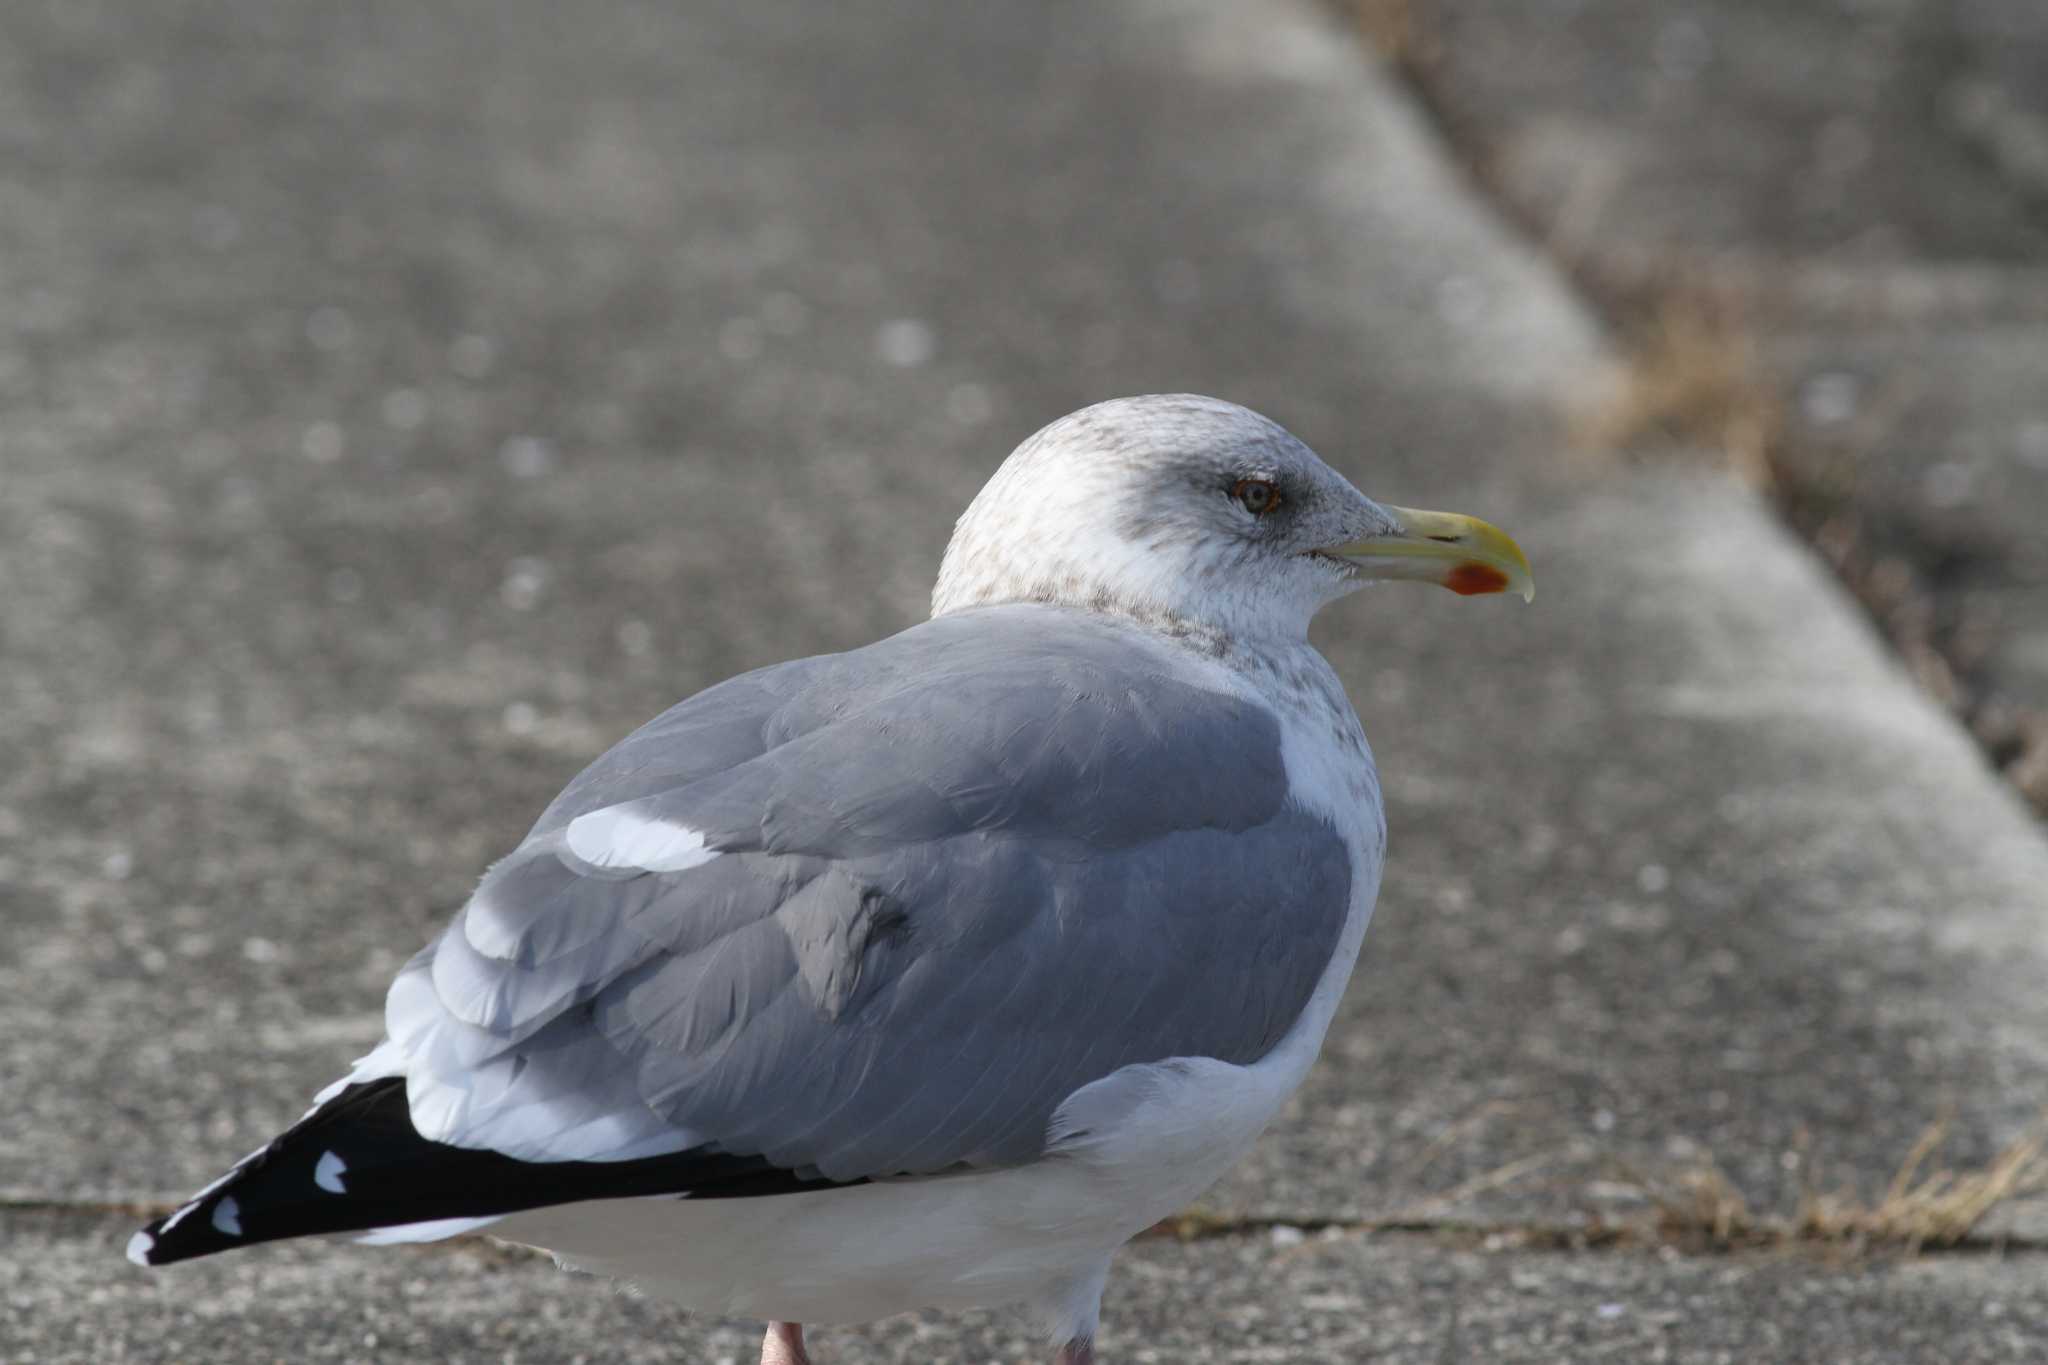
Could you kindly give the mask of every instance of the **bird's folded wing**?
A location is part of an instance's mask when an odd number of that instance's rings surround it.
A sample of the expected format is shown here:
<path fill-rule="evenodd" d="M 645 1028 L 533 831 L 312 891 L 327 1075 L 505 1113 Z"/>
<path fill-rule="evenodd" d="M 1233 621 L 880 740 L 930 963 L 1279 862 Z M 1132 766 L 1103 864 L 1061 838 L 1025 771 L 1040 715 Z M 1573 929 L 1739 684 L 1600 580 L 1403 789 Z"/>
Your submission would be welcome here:
<path fill-rule="evenodd" d="M 1028 1161 L 1043 1151 L 1052 1112 L 1073 1091 L 1125 1065 L 1194 1055 L 1248 1063 L 1268 1052 L 1299 1015 L 1340 937 L 1352 881 L 1348 850 L 1329 824 L 1289 803 L 1277 721 L 1263 706 L 1178 676 L 1167 656 L 1082 613 L 1009 606 L 945 617 L 859 651 L 765 669 L 697 695 L 630 737 L 575 781 L 393 988 L 386 1015 L 422 1134 L 531 1160 L 618 1160 L 695 1147 L 763 1157 L 788 1170 L 842 1180 Z"/>

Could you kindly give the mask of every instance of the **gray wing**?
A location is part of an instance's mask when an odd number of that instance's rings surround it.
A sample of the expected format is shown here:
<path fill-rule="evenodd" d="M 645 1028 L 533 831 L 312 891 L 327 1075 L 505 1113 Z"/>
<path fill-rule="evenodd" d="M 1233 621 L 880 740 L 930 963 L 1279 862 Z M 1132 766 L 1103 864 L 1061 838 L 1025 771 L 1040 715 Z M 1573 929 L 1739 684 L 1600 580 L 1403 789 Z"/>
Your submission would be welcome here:
<path fill-rule="evenodd" d="M 573 782 L 392 989 L 392 1038 L 409 1057 L 414 1120 L 429 1137 L 536 1159 L 617 1158 L 707 1144 L 837 1180 L 1029 1161 L 1043 1150 L 1051 1114 L 1070 1093 L 1126 1064 L 1197 1055 L 1246 1064 L 1266 1054 L 1298 1017 L 1336 944 L 1348 908 L 1352 872 L 1346 845 L 1326 823 L 1289 805 L 1276 718 L 1257 704 L 1181 682 L 1112 626 L 1060 609 L 1009 606 L 938 619 L 854 653 L 793 662 L 733 680 L 684 702 L 621 743 Z"/>

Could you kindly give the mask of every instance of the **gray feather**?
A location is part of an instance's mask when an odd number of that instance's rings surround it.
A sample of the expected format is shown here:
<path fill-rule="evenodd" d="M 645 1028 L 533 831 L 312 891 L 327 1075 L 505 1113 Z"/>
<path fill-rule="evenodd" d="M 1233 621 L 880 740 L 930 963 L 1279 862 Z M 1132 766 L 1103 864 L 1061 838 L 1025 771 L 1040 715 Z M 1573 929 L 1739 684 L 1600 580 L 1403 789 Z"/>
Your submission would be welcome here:
<path fill-rule="evenodd" d="M 636 1095 L 645 1112 L 620 1117 L 644 1148 L 648 1117 L 696 1140 L 840 1179 L 1030 1161 L 1044 1150 L 1050 1116 L 1067 1095 L 1127 1064 L 1195 1055 L 1248 1064 L 1268 1052 L 1299 1016 L 1339 937 L 1352 890 L 1348 848 L 1328 824 L 1289 805 L 1276 718 L 1261 705 L 1174 678 L 1170 660 L 1114 623 L 1068 609 L 1014 605 L 946 616 L 856 652 L 777 665 L 698 694 L 630 736 L 571 783 L 411 974 L 425 973 L 472 1063 L 486 1037 L 503 1057 L 536 1047 L 611 1071 L 592 1088 Z M 563 840 L 570 823 L 594 813 L 700 834 L 717 856 L 681 871 L 644 873 L 584 863 Z"/>

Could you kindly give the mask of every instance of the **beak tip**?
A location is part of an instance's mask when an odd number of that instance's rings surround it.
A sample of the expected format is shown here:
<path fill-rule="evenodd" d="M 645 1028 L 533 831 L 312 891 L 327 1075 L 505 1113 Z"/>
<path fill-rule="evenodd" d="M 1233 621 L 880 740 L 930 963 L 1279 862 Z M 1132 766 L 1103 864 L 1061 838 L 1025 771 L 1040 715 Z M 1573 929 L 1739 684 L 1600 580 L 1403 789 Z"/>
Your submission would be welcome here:
<path fill-rule="evenodd" d="M 1394 518 L 1395 529 L 1330 547 L 1324 552 L 1353 561 L 1368 578 L 1417 580 L 1436 583 L 1462 596 L 1516 593 L 1527 603 L 1534 600 L 1533 575 L 1524 552 L 1504 531 L 1482 520 L 1462 514 L 1427 511 L 1387 505 L 1382 509 Z"/>

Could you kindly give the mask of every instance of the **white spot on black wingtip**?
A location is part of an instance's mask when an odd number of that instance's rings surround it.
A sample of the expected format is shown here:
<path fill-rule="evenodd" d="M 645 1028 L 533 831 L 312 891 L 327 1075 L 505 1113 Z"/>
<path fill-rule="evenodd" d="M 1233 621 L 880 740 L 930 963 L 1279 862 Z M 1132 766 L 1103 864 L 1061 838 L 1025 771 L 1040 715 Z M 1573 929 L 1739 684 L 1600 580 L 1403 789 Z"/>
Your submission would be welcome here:
<path fill-rule="evenodd" d="M 342 1177 L 346 1171 L 346 1164 L 339 1154 L 330 1150 L 323 1154 L 316 1165 L 314 1180 L 321 1189 L 333 1194 L 346 1194 L 346 1189 Z"/>
<path fill-rule="evenodd" d="M 147 1267 L 152 1264 L 150 1256 L 155 1246 L 155 1239 L 148 1231 L 137 1231 L 130 1239 L 126 1247 L 126 1256 L 129 1261 L 138 1266 Z"/>
<path fill-rule="evenodd" d="M 242 1235 L 238 1203 L 234 1197 L 230 1196 L 221 1200 L 216 1206 L 211 1216 L 212 1226 L 221 1233 L 228 1236 L 238 1237 Z"/>
<path fill-rule="evenodd" d="M 208 1184 L 177 1210 L 162 1225 L 160 1231 L 166 1235 L 174 1230 L 183 1220 L 203 1206 L 207 1198 L 234 1179 L 254 1160 L 268 1150 L 268 1144 L 249 1153 L 220 1177 Z"/>

